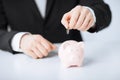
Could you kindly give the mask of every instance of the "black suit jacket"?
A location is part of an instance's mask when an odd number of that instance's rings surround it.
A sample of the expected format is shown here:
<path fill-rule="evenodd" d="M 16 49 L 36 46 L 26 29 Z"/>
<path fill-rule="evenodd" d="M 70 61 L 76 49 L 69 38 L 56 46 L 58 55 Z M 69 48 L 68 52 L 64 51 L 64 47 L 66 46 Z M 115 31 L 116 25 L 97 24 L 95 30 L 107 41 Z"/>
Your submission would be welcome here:
<path fill-rule="evenodd" d="M 71 39 L 79 41 L 83 40 L 82 39 L 80 34 L 79 31 L 75 30 L 71 30 L 69 35 L 66 34 L 66 30 L 61 23 L 61 19 L 64 13 L 68 12 L 69 11 L 77 5 L 87 6 L 93 9 L 94 10 L 97 21 L 95 25 L 96 25 L 94 29 L 92 29 L 92 28 L 87 31 L 92 32 L 96 32 L 101 30 L 109 25 L 111 18 L 111 13 L 109 8 L 108 5 L 103 2 L 103 0 L 48 0 L 47 3 L 46 15 L 45 19 L 42 18 L 40 13 L 34 1 L 35 0 L 0 0 L 0 49 L 6 50 L 12 52 L 13 52 L 12 48 L 11 47 L 11 40 L 15 34 L 22 31 L 23 32 L 30 32 L 34 34 L 40 34 L 45 38 L 54 43 L 66 41 L 65 40 Z M 8 31 L 8 25 L 11 29 L 11 31 Z"/>

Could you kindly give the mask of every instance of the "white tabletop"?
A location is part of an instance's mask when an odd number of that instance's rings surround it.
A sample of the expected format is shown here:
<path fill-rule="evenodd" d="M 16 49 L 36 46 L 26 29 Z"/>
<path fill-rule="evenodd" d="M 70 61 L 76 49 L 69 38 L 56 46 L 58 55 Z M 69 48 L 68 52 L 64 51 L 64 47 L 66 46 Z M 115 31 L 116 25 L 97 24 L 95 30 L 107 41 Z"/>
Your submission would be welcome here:
<path fill-rule="evenodd" d="M 23 54 L 18 54 L 14 55 L 8 52 L 2 51 L 0 51 L 0 80 L 120 80 L 120 44 L 117 43 L 119 42 L 104 42 L 100 43 L 96 42 L 86 42 L 85 45 L 85 56 L 83 66 L 81 67 L 68 68 L 66 69 L 62 67 L 58 56 L 57 55 L 57 51 L 51 52 L 47 58 L 41 59 L 33 59 Z"/>

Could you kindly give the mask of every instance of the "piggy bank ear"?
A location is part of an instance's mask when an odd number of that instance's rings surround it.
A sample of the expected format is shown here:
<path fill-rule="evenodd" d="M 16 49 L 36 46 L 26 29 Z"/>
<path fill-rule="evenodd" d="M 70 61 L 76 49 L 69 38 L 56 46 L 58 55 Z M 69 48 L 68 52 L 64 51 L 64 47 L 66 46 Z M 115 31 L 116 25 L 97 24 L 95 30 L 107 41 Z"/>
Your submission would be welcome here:
<path fill-rule="evenodd" d="M 82 47 L 83 49 L 84 47 L 84 42 L 78 42 L 78 45 Z"/>

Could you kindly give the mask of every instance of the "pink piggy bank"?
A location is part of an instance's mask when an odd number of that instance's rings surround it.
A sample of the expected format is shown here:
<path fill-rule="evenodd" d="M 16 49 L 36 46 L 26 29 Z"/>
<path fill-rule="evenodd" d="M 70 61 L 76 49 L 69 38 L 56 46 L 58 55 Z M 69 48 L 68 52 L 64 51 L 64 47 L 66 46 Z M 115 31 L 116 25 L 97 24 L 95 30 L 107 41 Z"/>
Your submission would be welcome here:
<path fill-rule="evenodd" d="M 78 42 L 73 40 L 70 40 L 63 42 L 59 48 L 58 53 L 58 55 L 60 59 L 63 66 L 67 68 L 68 67 L 80 67 L 82 64 L 84 56 L 84 43 L 82 42 Z"/>

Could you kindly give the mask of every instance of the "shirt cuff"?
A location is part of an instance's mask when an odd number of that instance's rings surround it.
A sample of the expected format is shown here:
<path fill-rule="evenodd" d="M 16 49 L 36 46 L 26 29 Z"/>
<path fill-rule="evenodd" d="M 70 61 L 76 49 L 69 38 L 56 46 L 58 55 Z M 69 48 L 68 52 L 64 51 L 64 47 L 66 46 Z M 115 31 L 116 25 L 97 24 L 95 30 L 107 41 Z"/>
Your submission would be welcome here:
<path fill-rule="evenodd" d="M 88 9 L 89 9 L 93 16 L 94 20 L 93 24 L 91 26 L 93 27 L 94 26 L 96 22 L 96 18 L 94 10 L 92 8 L 85 6 L 84 7 Z"/>
<path fill-rule="evenodd" d="M 23 35 L 28 34 L 28 32 L 20 32 L 15 35 L 14 36 L 12 39 L 11 45 L 13 50 L 17 52 L 23 52 L 21 48 L 20 50 L 20 42 Z"/>

